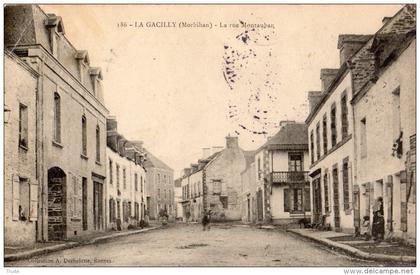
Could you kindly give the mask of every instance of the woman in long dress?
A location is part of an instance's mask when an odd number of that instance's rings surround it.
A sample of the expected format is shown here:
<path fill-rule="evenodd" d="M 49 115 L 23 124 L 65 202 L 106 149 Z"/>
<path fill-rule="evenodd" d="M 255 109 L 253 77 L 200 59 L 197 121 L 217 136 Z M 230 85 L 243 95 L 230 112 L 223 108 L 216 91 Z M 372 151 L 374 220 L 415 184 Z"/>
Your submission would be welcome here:
<path fill-rule="evenodd" d="M 372 230 L 372 234 L 373 240 L 377 241 L 378 240 L 383 240 L 385 231 L 384 226 L 384 218 L 383 201 L 382 197 L 378 197 L 373 208 L 373 215 Z"/>

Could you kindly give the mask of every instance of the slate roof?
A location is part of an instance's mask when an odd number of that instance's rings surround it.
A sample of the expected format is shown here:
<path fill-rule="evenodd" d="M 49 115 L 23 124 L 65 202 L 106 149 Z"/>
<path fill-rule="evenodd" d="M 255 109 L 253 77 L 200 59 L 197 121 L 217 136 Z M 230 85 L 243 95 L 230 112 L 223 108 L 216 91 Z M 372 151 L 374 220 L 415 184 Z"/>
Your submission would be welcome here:
<path fill-rule="evenodd" d="M 304 123 L 292 123 L 283 126 L 274 136 L 259 148 L 256 152 L 258 152 L 265 148 L 271 150 L 308 150 L 308 140 L 307 125 Z"/>
<path fill-rule="evenodd" d="M 146 158 L 145 165 L 146 168 L 151 167 L 159 168 L 172 171 L 174 170 L 171 168 L 166 164 L 155 156 L 148 150 L 144 148 L 143 149 L 147 154 Z"/>

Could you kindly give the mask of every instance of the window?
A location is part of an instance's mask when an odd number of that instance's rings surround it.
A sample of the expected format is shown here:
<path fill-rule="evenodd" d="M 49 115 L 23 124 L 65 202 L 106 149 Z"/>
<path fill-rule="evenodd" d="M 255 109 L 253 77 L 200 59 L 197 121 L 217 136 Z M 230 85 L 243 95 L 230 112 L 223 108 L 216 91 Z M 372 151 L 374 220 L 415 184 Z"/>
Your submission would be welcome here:
<path fill-rule="evenodd" d="M 99 163 L 101 159 L 100 156 L 100 128 L 98 125 L 96 128 L 96 161 Z"/>
<path fill-rule="evenodd" d="M 73 213 L 73 217 L 78 217 L 78 212 L 77 214 L 78 206 L 77 207 L 78 199 L 78 181 L 76 176 L 74 176 L 72 177 L 73 185 L 73 195 L 72 200 L 73 207 L 72 211 Z"/>
<path fill-rule="evenodd" d="M 342 174 L 343 178 L 343 196 L 344 210 L 348 210 L 350 209 L 349 196 L 349 168 L 348 161 L 346 158 L 343 162 L 343 170 Z"/>
<path fill-rule="evenodd" d="M 19 146 L 23 147 L 24 148 L 28 148 L 28 109 L 26 105 L 20 104 L 19 109 Z"/>
<path fill-rule="evenodd" d="M 323 154 L 326 155 L 328 151 L 328 146 L 327 129 L 327 118 L 326 114 L 324 114 L 322 123 L 322 127 L 323 145 Z"/>
<path fill-rule="evenodd" d="M 140 180 L 140 185 L 141 191 L 143 194 L 143 178 L 141 175 Z"/>
<path fill-rule="evenodd" d="M 328 172 L 326 171 L 323 178 L 324 192 L 324 205 L 325 213 L 328 213 L 330 211 L 329 202 L 329 195 L 328 178 Z"/>
<path fill-rule="evenodd" d="M 138 176 L 136 172 L 134 175 L 134 177 L 135 181 L 134 179 L 135 185 L 135 191 L 138 191 Z"/>
<path fill-rule="evenodd" d="M 303 171 L 303 157 L 302 153 L 290 153 L 288 154 L 289 160 L 289 171 Z"/>
<path fill-rule="evenodd" d="M 313 130 L 311 130 L 310 137 L 310 147 L 311 161 L 312 165 L 314 162 L 314 137 Z"/>
<path fill-rule="evenodd" d="M 19 220 L 25 221 L 29 219 L 30 201 L 30 187 L 29 180 L 25 178 L 19 178 Z"/>
<path fill-rule="evenodd" d="M 306 188 L 305 189 L 301 188 L 287 188 L 283 190 L 284 200 L 284 212 L 297 212 L 310 211 L 310 194 L 309 196 L 310 189 Z"/>
<path fill-rule="evenodd" d="M 363 118 L 360 122 L 360 154 L 361 158 L 365 158 L 367 155 L 367 141 L 366 122 L 366 118 Z"/>
<path fill-rule="evenodd" d="M 167 197 L 167 191 L 168 190 L 164 189 L 164 198 L 166 201 Z"/>
<path fill-rule="evenodd" d="M 160 182 L 160 174 L 158 172 L 157 177 L 157 181 L 159 185 Z"/>
<path fill-rule="evenodd" d="M 257 162 L 258 162 L 257 168 L 258 166 L 258 172 L 257 170 L 258 176 L 259 181 L 261 178 L 261 161 L 259 157 Z"/>
<path fill-rule="evenodd" d="M 117 218 L 120 219 L 121 217 L 121 208 L 120 201 L 117 201 Z"/>
<path fill-rule="evenodd" d="M 337 143 L 337 137 L 336 120 L 336 108 L 334 103 L 331 107 L 331 141 L 332 147 L 336 145 Z"/>
<path fill-rule="evenodd" d="M 166 181 L 166 175 L 164 175 L 163 178 L 163 182 L 165 185 Z"/>
<path fill-rule="evenodd" d="M 320 144 L 320 125 L 321 124 L 317 123 L 316 128 L 316 142 L 317 150 L 316 148 L 317 160 L 321 159 L 320 158 L 321 147 Z"/>
<path fill-rule="evenodd" d="M 220 200 L 222 204 L 223 208 L 224 209 L 228 209 L 228 197 L 226 196 L 220 196 Z"/>
<path fill-rule="evenodd" d="M 348 134 L 348 115 L 347 100 L 347 96 L 348 95 L 344 94 L 341 99 L 341 114 L 342 138 L 343 140 Z"/>
<path fill-rule="evenodd" d="M 222 185 L 221 180 L 213 180 L 213 194 L 221 194 L 222 190 Z"/>
<path fill-rule="evenodd" d="M 113 163 L 111 159 L 109 161 L 109 182 L 112 186 L 113 182 Z"/>
<path fill-rule="evenodd" d="M 83 114 L 82 119 L 82 154 L 85 156 L 87 156 L 87 125 L 86 118 Z"/>
<path fill-rule="evenodd" d="M 110 199 L 109 202 L 109 220 L 110 222 L 114 222 L 115 220 L 115 203 L 113 199 Z"/>
<path fill-rule="evenodd" d="M 116 177 L 117 185 L 117 189 L 119 189 L 120 185 L 120 167 L 117 163 L 116 168 Z"/>
<path fill-rule="evenodd" d="M 160 188 L 158 188 L 158 198 L 160 198 Z"/>
<path fill-rule="evenodd" d="M 127 169 L 123 168 L 123 188 L 126 189 L 126 170 Z"/>
<path fill-rule="evenodd" d="M 54 93 L 54 137 L 54 141 L 61 143 L 61 101 L 60 97 L 58 93 Z"/>

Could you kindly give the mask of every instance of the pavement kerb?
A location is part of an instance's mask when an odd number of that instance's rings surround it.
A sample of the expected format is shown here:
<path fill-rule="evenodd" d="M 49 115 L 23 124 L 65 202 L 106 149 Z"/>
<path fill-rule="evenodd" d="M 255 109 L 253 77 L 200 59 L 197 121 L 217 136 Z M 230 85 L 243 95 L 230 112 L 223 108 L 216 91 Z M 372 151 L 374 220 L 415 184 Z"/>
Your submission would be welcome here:
<path fill-rule="evenodd" d="M 293 229 L 288 229 L 286 231 L 314 241 L 321 244 L 333 249 L 337 249 L 343 251 L 347 253 L 365 260 L 384 261 L 404 262 L 407 263 L 416 263 L 416 256 L 399 256 L 379 254 L 369 253 L 360 250 L 351 246 L 345 244 L 339 243 L 333 241 L 328 239 L 315 237 Z"/>
<path fill-rule="evenodd" d="M 117 238 L 136 234 L 141 233 L 160 228 L 162 226 L 157 226 L 155 227 L 147 228 L 138 230 L 123 232 L 118 233 L 110 235 L 97 237 L 90 240 L 86 242 L 81 241 L 79 242 L 68 242 L 61 244 L 56 245 L 43 248 L 34 249 L 32 250 L 15 253 L 7 255 L 4 255 L 4 262 L 16 261 L 30 258 L 36 256 L 44 255 L 50 253 L 63 250 L 85 245 L 89 245 L 101 242 L 102 241 L 109 240 Z"/>

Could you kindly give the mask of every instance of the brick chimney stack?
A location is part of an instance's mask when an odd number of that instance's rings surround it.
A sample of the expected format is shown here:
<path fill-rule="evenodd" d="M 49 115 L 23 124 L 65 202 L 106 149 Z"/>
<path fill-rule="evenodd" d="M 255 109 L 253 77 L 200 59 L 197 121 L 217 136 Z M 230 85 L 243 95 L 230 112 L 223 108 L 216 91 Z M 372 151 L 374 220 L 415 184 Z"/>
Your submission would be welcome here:
<path fill-rule="evenodd" d="M 338 38 L 338 43 L 337 47 L 340 51 L 340 66 L 343 64 L 361 48 L 372 36 L 373 35 L 367 35 L 345 34 L 341 34 Z"/>
<path fill-rule="evenodd" d="M 226 137 L 226 148 L 231 149 L 237 148 L 239 147 L 238 142 L 238 137 L 235 136 L 235 137 L 229 135 L 229 136 Z"/>

